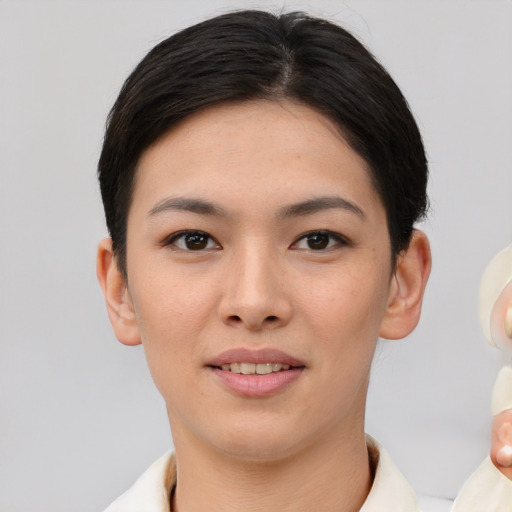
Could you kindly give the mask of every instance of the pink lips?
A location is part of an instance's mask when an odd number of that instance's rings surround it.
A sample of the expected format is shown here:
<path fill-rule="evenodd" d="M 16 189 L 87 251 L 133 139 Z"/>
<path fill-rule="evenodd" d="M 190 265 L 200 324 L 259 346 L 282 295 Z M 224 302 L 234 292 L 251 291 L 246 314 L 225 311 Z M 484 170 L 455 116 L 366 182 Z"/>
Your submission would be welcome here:
<path fill-rule="evenodd" d="M 305 367 L 303 362 L 281 351 L 274 349 L 249 350 L 241 348 L 228 350 L 211 360 L 208 364 L 218 379 L 229 389 L 236 394 L 249 397 L 266 397 L 275 394 L 286 387 L 299 378 Z M 262 375 L 246 375 L 223 370 L 220 366 L 232 363 L 279 363 L 289 365 L 289 369 Z"/>

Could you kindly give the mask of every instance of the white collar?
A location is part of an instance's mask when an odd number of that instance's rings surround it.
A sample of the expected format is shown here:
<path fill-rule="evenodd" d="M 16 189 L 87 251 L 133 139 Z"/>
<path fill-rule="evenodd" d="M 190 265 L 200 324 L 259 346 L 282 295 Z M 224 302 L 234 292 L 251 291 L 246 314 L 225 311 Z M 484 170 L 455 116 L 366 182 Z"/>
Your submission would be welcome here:
<path fill-rule="evenodd" d="M 175 460 L 172 452 L 168 452 L 151 465 L 133 485 L 133 486 L 113 502 L 104 512 L 170 512 L 169 490 L 171 487 L 171 482 L 175 481 Z"/>
<path fill-rule="evenodd" d="M 377 466 L 373 486 L 360 512 L 419 512 L 415 495 L 411 488 L 394 464 L 386 450 L 371 437 L 367 436 L 368 448 L 374 459 L 377 459 Z M 135 483 L 131 488 L 110 505 L 104 512 L 163 512 L 170 512 L 169 489 L 174 485 L 176 477 L 175 462 L 173 454 L 169 452 L 156 461 Z"/>
<path fill-rule="evenodd" d="M 360 512 L 419 512 L 416 496 L 412 489 L 395 465 L 387 451 L 371 437 L 367 435 L 367 442 L 370 453 L 372 450 L 378 453 L 378 462 L 373 485 L 369 494 Z"/>

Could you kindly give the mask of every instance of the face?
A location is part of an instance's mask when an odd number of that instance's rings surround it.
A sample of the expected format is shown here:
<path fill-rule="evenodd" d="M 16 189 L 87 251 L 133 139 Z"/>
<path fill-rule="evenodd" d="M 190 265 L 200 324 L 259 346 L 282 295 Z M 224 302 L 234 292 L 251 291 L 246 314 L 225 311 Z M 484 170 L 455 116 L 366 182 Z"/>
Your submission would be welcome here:
<path fill-rule="evenodd" d="M 235 456 L 256 459 L 285 457 L 319 443 L 362 429 L 368 374 L 375 345 L 396 288 L 391 265 L 390 244 L 384 207 L 372 185 L 365 161 L 349 147 L 330 120 L 303 105 L 260 101 L 212 108 L 187 119 L 144 153 L 138 165 L 135 188 L 127 224 L 127 294 L 154 381 L 166 401 L 175 443 L 194 442 Z"/>

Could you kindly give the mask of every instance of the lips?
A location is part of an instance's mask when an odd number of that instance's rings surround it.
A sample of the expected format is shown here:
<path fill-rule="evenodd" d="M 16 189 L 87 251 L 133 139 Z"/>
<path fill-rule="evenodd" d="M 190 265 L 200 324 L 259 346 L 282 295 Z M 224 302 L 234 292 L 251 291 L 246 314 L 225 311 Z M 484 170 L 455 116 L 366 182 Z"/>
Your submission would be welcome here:
<path fill-rule="evenodd" d="M 212 360 L 208 365 L 219 380 L 233 393 L 248 397 L 267 397 L 273 395 L 287 387 L 297 380 L 305 368 L 304 362 L 279 350 L 271 349 L 250 350 L 244 349 L 232 349 L 221 354 Z"/>

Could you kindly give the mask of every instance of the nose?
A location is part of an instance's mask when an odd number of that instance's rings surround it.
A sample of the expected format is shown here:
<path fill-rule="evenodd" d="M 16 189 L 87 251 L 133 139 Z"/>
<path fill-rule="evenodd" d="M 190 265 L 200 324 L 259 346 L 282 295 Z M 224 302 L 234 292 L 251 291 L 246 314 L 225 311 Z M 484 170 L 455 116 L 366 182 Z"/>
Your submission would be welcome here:
<path fill-rule="evenodd" d="M 292 316 L 292 306 L 285 282 L 285 273 L 278 263 L 276 256 L 267 250 L 246 247 L 231 259 L 224 275 L 223 286 L 223 294 L 219 306 L 219 315 L 223 323 L 235 327 L 243 327 L 252 331 L 257 331 L 282 327 L 288 324 Z"/>

